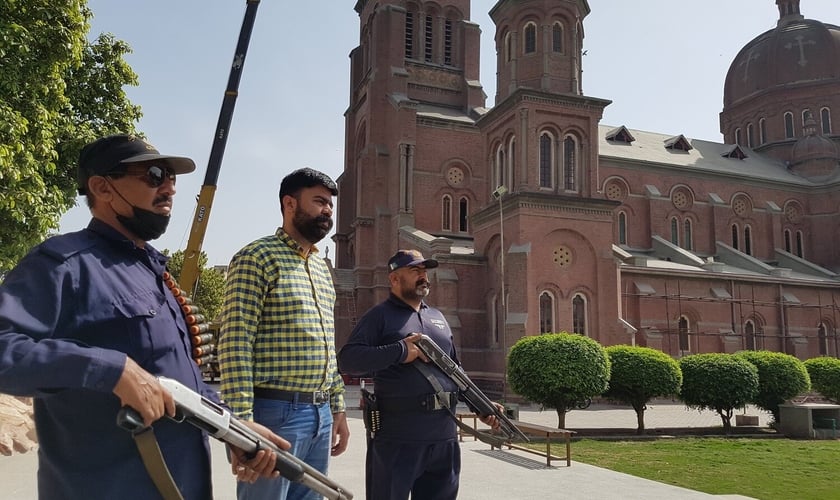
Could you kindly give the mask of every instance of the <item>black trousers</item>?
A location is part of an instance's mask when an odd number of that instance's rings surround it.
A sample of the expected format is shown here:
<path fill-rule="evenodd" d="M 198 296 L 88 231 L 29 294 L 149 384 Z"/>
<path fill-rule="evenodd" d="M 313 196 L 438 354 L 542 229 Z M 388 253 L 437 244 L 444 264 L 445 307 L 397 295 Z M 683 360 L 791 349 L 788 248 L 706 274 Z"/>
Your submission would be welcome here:
<path fill-rule="evenodd" d="M 455 500 L 458 492 L 461 463 L 460 449 L 457 440 L 429 443 L 412 443 L 398 442 L 374 438 L 368 442 L 366 462 L 366 500 L 407 500 L 410 492 L 412 500 Z"/>

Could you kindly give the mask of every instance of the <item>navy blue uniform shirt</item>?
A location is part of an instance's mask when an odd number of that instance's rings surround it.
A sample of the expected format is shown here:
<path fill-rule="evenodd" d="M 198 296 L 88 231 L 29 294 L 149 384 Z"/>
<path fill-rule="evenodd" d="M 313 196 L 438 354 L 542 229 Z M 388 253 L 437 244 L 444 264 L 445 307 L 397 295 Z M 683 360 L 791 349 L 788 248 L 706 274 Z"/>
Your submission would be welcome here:
<path fill-rule="evenodd" d="M 339 367 L 342 372 L 354 375 L 373 375 L 376 398 L 418 398 L 435 393 L 434 388 L 421 372 L 411 364 L 402 364 L 406 354 L 402 339 L 415 332 L 426 334 L 440 346 L 454 360 L 458 362 L 449 325 L 441 312 L 422 302 L 418 312 L 391 293 L 387 300 L 373 307 L 360 318 L 347 343 L 339 352 Z M 381 428 L 376 434 L 376 439 L 386 439 L 394 441 L 426 443 L 456 439 L 456 426 L 452 418 L 446 410 L 405 412 L 382 414 Z M 435 373 L 444 391 L 457 392 L 457 385 L 448 378 L 433 364 L 429 364 Z"/>
<path fill-rule="evenodd" d="M 0 392 L 34 397 L 34 411 L 39 444 L 38 490 L 40 499 L 154 499 L 160 497 L 145 468 L 130 433 L 117 426 L 116 417 L 121 405 L 113 391 L 128 355 L 149 373 L 173 378 L 218 403 L 216 393 L 205 384 L 191 356 L 191 346 L 183 314 L 161 279 L 167 258 L 150 246 L 139 248 L 106 223 L 94 218 L 86 229 L 48 239 L 32 250 L 6 277 L 0 288 Z M 207 499 L 212 497 L 208 437 L 190 424 L 177 424 L 164 417 L 153 425 L 166 462 L 185 499 Z"/>

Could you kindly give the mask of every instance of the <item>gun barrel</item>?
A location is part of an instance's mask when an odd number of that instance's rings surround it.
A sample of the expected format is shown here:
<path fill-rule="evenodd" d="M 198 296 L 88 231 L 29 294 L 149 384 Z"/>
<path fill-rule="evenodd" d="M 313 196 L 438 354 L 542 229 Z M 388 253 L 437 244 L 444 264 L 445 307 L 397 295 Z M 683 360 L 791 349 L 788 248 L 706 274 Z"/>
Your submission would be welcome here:
<path fill-rule="evenodd" d="M 431 361 L 451 380 L 458 386 L 464 397 L 476 410 L 484 415 L 494 415 L 500 424 L 500 428 L 509 439 L 519 437 L 526 442 L 530 440 L 503 412 L 499 411 L 495 404 L 477 387 L 460 367 L 430 338 L 424 335 L 416 344 Z"/>
<path fill-rule="evenodd" d="M 242 443 L 242 447 L 230 442 L 240 448 L 251 453 L 255 453 L 261 449 L 266 448 L 274 452 L 277 458 L 276 469 L 286 478 L 302 484 L 331 500 L 352 500 L 353 495 L 337 483 L 319 471 L 290 453 L 277 447 L 272 443 L 264 440 L 252 430 L 234 418 L 231 422 L 230 429 L 234 431 L 233 435 L 242 437 L 241 439 L 233 438 Z"/>
<path fill-rule="evenodd" d="M 354 495 L 318 470 L 286 451 L 279 448 L 248 427 L 225 409 L 176 381 L 165 377 L 159 377 L 162 386 L 172 394 L 180 419 L 202 429 L 215 438 L 241 449 L 250 454 L 254 454 L 263 449 L 269 449 L 276 454 L 276 469 L 283 477 L 302 484 L 330 500 L 352 500 Z"/>

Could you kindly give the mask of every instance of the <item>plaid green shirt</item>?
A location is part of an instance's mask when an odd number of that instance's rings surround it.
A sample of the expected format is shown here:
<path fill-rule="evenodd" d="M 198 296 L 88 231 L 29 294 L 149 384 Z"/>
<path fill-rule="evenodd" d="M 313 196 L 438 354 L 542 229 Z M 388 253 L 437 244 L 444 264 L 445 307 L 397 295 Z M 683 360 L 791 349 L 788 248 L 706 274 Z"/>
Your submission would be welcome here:
<path fill-rule="evenodd" d="M 336 296 L 329 270 L 315 248 L 305 257 L 296 241 L 279 227 L 275 234 L 257 240 L 244 247 L 233 258 L 229 267 L 218 350 L 221 369 L 221 396 L 238 417 L 252 419 L 254 386 L 301 392 L 326 391 L 330 393 L 330 404 L 333 412 L 344 411 L 344 386 L 337 368 L 334 335 L 334 305 Z"/>

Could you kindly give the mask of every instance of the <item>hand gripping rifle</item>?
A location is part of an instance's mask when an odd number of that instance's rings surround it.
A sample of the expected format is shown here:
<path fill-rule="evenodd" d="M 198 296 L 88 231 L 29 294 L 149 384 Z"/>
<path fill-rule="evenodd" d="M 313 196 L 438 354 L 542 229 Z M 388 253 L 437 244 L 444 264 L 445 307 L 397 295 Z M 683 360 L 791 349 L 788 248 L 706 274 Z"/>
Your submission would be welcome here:
<path fill-rule="evenodd" d="M 275 469 L 286 479 L 300 483 L 330 500 L 352 500 L 353 494 L 311 466 L 287 451 L 281 449 L 245 425 L 228 411 L 173 379 L 158 377 L 160 384 L 172 395 L 176 405 L 176 415 L 170 418 L 178 423 L 187 422 L 205 431 L 216 439 L 243 450 L 252 456 L 262 449 L 272 450 L 276 456 Z M 123 407 L 119 413 L 117 421 L 120 426 L 130 431 L 135 432 L 144 428 L 142 418 L 133 408 Z"/>
<path fill-rule="evenodd" d="M 506 435 L 508 440 L 512 440 L 517 437 L 524 441 L 530 441 L 528 437 L 481 391 L 458 365 L 428 336 L 422 335 L 420 340 L 416 344 L 429 360 L 433 363 L 451 380 L 456 384 L 467 403 L 481 416 L 494 415 L 499 423 L 501 431 Z"/>

